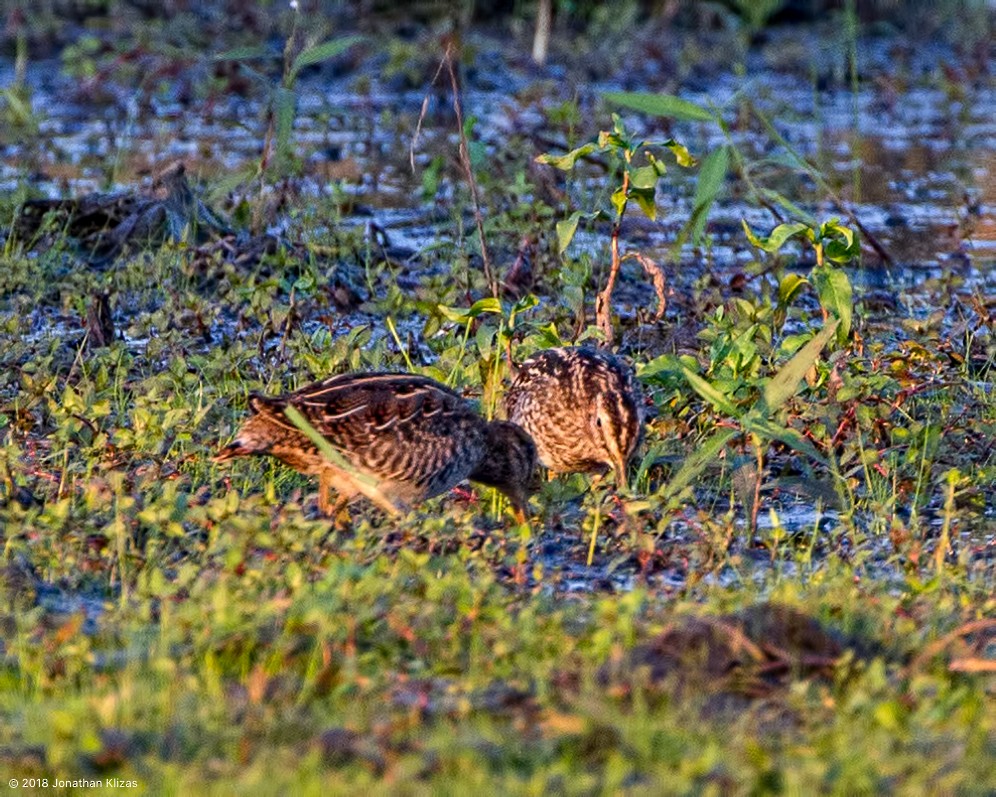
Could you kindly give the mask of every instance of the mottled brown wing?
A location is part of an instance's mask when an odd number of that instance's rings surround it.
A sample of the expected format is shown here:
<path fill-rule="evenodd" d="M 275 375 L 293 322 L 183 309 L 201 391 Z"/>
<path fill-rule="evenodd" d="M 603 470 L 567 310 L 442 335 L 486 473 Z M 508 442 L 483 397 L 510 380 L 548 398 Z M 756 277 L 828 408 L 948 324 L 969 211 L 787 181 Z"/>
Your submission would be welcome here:
<path fill-rule="evenodd" d="M 412 485 L 413 491 L 427 497 L 440 493 L 467 476 L 479 463 L 484 447 L 483 421 L 459 395 L 430 379 L 409 375 L 387 374 L 350 374 L 330 379 L 303 389 L 284 398 L 296 407 L 321 434 L 354 465 L 385 480 Z"/>

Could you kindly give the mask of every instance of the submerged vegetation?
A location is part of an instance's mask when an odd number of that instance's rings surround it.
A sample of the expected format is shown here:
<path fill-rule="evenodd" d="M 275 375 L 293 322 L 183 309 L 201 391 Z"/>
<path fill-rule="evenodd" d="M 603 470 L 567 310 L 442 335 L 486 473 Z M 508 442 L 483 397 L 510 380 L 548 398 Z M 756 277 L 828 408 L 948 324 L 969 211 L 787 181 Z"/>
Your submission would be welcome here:
<path fill-rule="evenodd" d="M 996 132 L 992 120 L 992 11 L 980 2 L 913 3 L 905 16 L 886 3 L 834 3 L 813 18 L 796 2 L 624 4 L 557 4 L 546 67 L 527 65 L 532 20 L 517 11 L 454 15 L 427 4 L 403 20 L 384 8 L 349 26 L 350 5 L 321 13 L 305 3 L 240 12 L 212 2 L 199 14 L 169 7 L 140 27 L 134 5 L 106 0 L 70 21 L 48 6 L 7 20 L 0 117 L 0 782 L 48 793 L 58 780 L 135 781 L 141 793 L 854 794 L 993 794 L 996 750 Z M 321 514 L 313 481 L 266 457 L 214 462 L 246 417 L 250 393 L 283 394 L 340 372 L 386 370 L 423 374 L 469 399 L 486 419 L 500 418 L 514 368 L 545 348 L 608 347 L 635 367 L 646 424 L 625 480 L 572 473 L 542 483 L 528 505 L 529 524 L 514 524 L 498 491 L 466 485 L 397 516 L 357 503 L 337 526 Z"/>

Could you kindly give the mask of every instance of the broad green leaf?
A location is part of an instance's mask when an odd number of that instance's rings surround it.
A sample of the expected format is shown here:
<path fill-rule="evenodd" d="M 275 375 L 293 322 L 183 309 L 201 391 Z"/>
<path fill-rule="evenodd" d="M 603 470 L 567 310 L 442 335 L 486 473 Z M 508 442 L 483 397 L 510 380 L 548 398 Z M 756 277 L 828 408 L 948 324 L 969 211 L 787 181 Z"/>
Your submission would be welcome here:
<path fill-rule="evenodd" d="M 536 333 L 542 348 L 554 348 L 563 346 L 564 342 L 557 331 L 555 322 L 550 323 L 536 327 Z"/>
<path fill-rule="evenodd" d="M 779 347 L 778 352 L 787 355 L 791 355 L 795 353 L 807 342 L 813 338 L 812 334 L 807 333 L 796 335 L 788 335 L 783 338 Z"/>
<path fill-rule="evenodd" d="M 685 461 L 682 466 L 661 491 L 662 497 L 669 498 L 677 494 L 696 479 L 709 465 L 713 464 L 721 450 L 740 432 L 736 429 L 720 429 L 704 443 L 700 444 L 696 449 Z"/>
<path fill-rule="evenodd" d="M 437 307 L 440 313 L 449 320 L 458 323 L 466 323 L 484 313 L 493 313 L 502 314 L 502 309 L 500 300 L 492 297 L 477 300 L 470 308 L 456 308 L 447 306 L 440 304 Z"/>
<path fill-rule="evenodd" d="M 470 319 L 469 308 L 455 308 L 440 304 L 437 307 L 440 313 L 448 320 L 457 323 L 467 323 Z"/>
<path fill-rule="evenodd" d="M 820 235 L 827 240 L 824 249 L 826 258 L 837 263 L 847 263 L 860 255 L 860 241 L 851 229 L 838 223 L 837 219 L 832 219 L 821 226 Z"/>
<path fill-rule="evenodd" d="M 767 238 L 757 237 L 743 219 L 742 224 L 749 241 L 755 246 L 770 253 L 776 252 L 791 238 L 802 233 L 811 233 L 809 226 L 802 222 L 788 223 L 778 225 Z"/>
<path fill-rule="evenodd" d="M 509 313 L 508 322 L 508 327 L 513 330 L 518 314 L 526 312 L 539 305 L 540 301 L 536 295 L 531 293 L 522 297 L 514 304 Z"/>
<path fill-rule="evenodd" d="M 633 188 L 638 189 L 654 189 L 660 176 L 657 169 L 654 164 L 636 168 L 630 170 L 630 181 Z"/>
<path fill-rule="evenodd" d="M 485 361 L 489 358 L 493 349 L 493 343 L 497 330 L 492 324 L 482 323 L 477 330 L 475 337 L 475 342 L 480 355 Z"/>
<path fill-rule="evenodd" d="M 637 376 L 642 381 L 647 380 L 651 380 L 659 374 L 666 374 L 672 376 L 682 376 L 681 370 L 682 364 L 678 357 L 672 354 L 663 354 L 655 358 L 644 364 L 637 364 Z"/>
<path fill-rule="evenodd" d="M 558 254 L 563 255 L 566 250 L 572 241 L 577 229 L 580 219 L 584 218 L 589 220 L 597 217 L 597 212 L 587 213 L 576 211 L 566 219 L 561 221 L 556 224 L 556 229 L 558 240 Z"/>
<path fill-rule="evenodd" d="M 818 464 L 827 465 L 826 460 L 816 447 L 796 429 L 779 425 L 769 419 L 758 418 L 751 413 L 744 421 L 744 429 L 766 440 L 776 440 L 805 455 Z"/>
<path fill-rule="evenodd" d="M 860 243 L 856 242 L 849 246 L 838 240 L 831 240 L 825 244 L 824 251 L 826 259 L 839 264 L 845 264 L 855 259 L 860 253 Z"/>
<path fill-rule="evenodd" d="M 283 87 L 278 87 L 274 94 L 275 130 L 276 150 L 280 158 L 286 158 L 291 152 L 291 140 L 296 110 L 297 96 L 293 90 Z"/>
<path fill-rule="evenodd" d="M 628 151 L 630 142 L 624 137 L 615 132 L 609 131 L 601 131 L 598 136 L 597 143 L 598 150 L 621 150 Z"/>
<path fill-rule="evenodd" d="M 645 156 L 649 164 L 653 167 L 656 172 L 658 177 L 665 175 L 667 171 L 666 164 L 660 159 L 655 156 L 651 151 L 647 150 Z"/>
<path fill-rule="evenodd" d="M 691 155 L 686 147 L 672 138 L 667 141 L 663 142 L 662 146 L 668 148 L 674 155 L 678 164 L 683 167 L 688 168 L 695 166 L 696 162 L 695 158 Z"/>
<path fill-rule="evenodd" d="M 214 56 L 213 60 L 217 61 L 226 60 L 236 60 L 240 61 L 251 60 L 270 57 L 276 57 L 276 53 L 270 48 L 260 45 L 249 45 L 228 50 Z"/>
<path fill-rule="evenodd" d="M 331 40 L 305 49 L 296 57 L 290 71 L 288 81 L 292 85 L 301 69 L 336 57 L 364 39 L 362 36 L 351 35 Z"/>
<path fill-rule="evenodd" d="M 770 203 L 778 205 L 785 209 L 792 217 L 797 218 L 805 222 L 811 226 L 816 226 L 816 219 L 809 213 L 779 192 L 771 189 L 762 188 L 759 192 L 760 196 Z"/>
<path fill-rule="evenodd" d="M 603 95 L 604 99 L 612 103 L 644 113 L 687 121 L 716 121 L 713 113 L 697 104 L 672 95 L 637 92 L 610 92 Z"/>
<path fill-rule="evenodd" d="M 471 306 L 469 314 L 472 319 L 484 313 L 491 313 L 502 314 L 502 308 L 500 300 L 493 297 L 487 297 L 477 301 Z"/>
<path fill-rule="evenodd" d="M 819 357 L 822 351 L 838 326 L 838 321 L 834 320 L 827 323 L 823 330 L 798 351 L 766 384 L 762 396 L 755 406 L 759 414 L 766 418 L 779 409 L 794 395 L 806 373 Z"/>
<path fill-rule="evenodd" d="M 784 307 L 790 305 L 801 289 L 809 283 L 807 279 L 798 274 L 790 273 L 783 278 L 779 284 L 778 293 L 778 305 Z"/>
<path fill-rule="evenodd" d="M 566 171 L 574 167 L 578 160 L 596 151 L 599 147 L 594 143 L 590 142 L 567 153 L 559 156 L 548 153 L 542 154 L 536 157 L 536 162 L 553 166 Z"/>
<path fill-rule="evenodd" d="M 705 379 L 686 367 L 682 366 L 682 372 L 686 379 L 695 391 L 712 404 L 719 411 L 732 418 L 740 417 L 742 413 L 729 399 L 725 394 L 718 390 Z"/>
<path fill-rule="evenodd" d="M 628 199 L 628 195 L 626 190 L 621 186 L 613 192 L 610 198 L 611 203 L 616 212 L 617 219 L 623 216 Z"/>
<path fill-rule="evenodd" d="M 705 230 L 708 214 L 722 187 L 728 170 L 729 150 L 725 145 L 711 152 L 702 161 L 697 179 L 693 205 L 692 217 L 690 221 L 688 234 L 694 243 L 700 243 Z"/>
<path fill-rule="evenodd" d="M 854 240 L 854 232 L 849 228 L 840 224 L 838 218 L 834 217 L 821 224 L 819 228 L 819 235 L 821 239 L 826 239 L 836 237 L 842 237 L 849 246 Z"/>
<path fill-rule="evenodd" d="M 648 189 L 631 189 L 630 196 L 635 199 L 645 216 L 651 220 L 656 220 L 656 193 L 654 188 Z"/>
<path fill-rule="evenodd" d="M 825 265 L 822 267 L 813 269 L 811 277 L 822 307 L 833 313 L 840 320 L 841 324 L 838 330 L 838 339 L 841 343 L 845 342 L 851 328 L 853 308 L 853 291 L 847 274 L 841 269 Z"/>

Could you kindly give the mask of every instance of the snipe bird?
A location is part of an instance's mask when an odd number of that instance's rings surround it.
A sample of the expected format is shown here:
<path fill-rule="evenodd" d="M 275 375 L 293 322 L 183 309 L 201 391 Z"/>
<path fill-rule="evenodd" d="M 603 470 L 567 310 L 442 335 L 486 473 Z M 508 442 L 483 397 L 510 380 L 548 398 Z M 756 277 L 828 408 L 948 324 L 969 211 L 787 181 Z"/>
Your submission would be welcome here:
<path fill-rule="evenodd" d="M 640 440 L 643 426 L 643 405 L 641 392 L 632 369 L 622 360 L 610 354 L 580 347 L 564 347 L 539 351 L 521 365 L 505 398 L 506 413 L 508 420 L 522 427 L 534 440 L 541 463 L 554 473 L 614 471 L 617 485 L 626 486 L 626 466 Z"/>
<path fill-rule="evenodd" d="M 517 521 L 523 523 L 536 468 L 536 449 L 531 439 L 517 424 L 501 421 L 486 422 L 459 394 L 426 377 L 393 373 L 349 373 L 328 378 L 285 395 L 273 397 L 252 395 L 249 404 L 252 415 L 243 423 L 234 440 L 215 456 L 217 463 L 242 455 L 271 455 L 297 471 L 319 477 L 319 507 L 323 513 L 334 516 L 356 495 L 363 494 L 392 515 L 444 492 L 466 479 L 497 488 L 511 501 Z M 331 447 L 336 458 L 328 458 L 284 412 L 292 406 Z M 334 506 L 330 499 L 330 488 L 339 496 Z"/>

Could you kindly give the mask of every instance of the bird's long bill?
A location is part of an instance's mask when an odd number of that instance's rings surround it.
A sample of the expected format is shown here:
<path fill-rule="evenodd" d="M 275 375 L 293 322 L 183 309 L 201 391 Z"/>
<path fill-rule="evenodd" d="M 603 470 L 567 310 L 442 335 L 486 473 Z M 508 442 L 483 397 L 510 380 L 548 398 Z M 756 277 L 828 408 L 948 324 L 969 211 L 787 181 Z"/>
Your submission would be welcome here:
<path fill-rule="evenodd" d="M 615 476 L 617 488 L 622 490 L 626 490 L 628 485 L 627 478 L 627 473 L 626 462 L 620 458 L 614 461 L 613 465 L 613 469 Z"/>
<path fill-rule="evenodd" d="M 251 453 L 237 440 L 222 447 L 218 452 L 211 460 L 214 463 L 222 463 L 237 457 Z"/>

